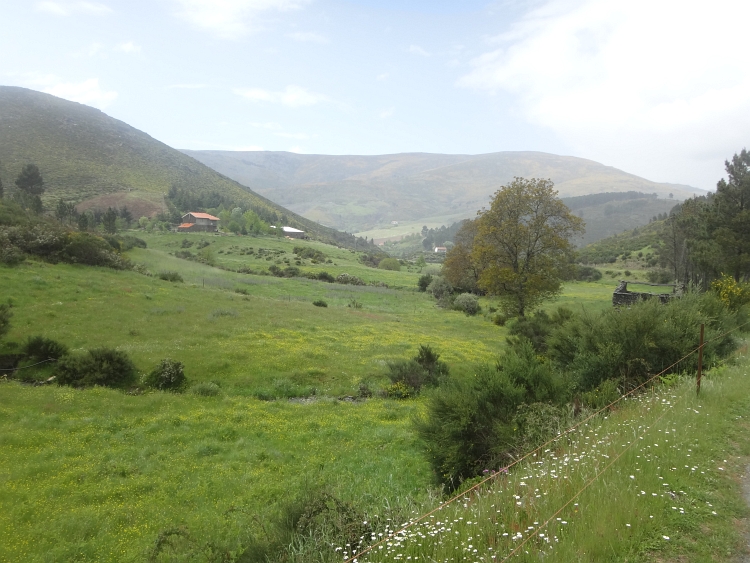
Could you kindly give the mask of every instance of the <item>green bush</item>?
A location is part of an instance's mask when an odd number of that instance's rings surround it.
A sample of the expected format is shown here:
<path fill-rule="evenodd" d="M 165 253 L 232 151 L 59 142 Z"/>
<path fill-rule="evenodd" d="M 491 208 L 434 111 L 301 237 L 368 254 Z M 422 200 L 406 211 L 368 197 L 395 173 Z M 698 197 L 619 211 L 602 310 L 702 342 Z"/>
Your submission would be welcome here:
<path fill-rule="evenodd" d="M 565 307 L 559 307 L 551 316 L 543 310 L 536 311 L 533 315 L 529 316 L 514 318 L 507 321 L 507 325 L 509 330 L 508 343 L 512 346 L 518 343 L 519 339 L 527 339 L 538 353 L 543 354 L 547 352 L 547 339 L 553 330 L 563 324 L 573 316 L 573 312 Z"/>
<path fill-rule="evenodd" d="M 737 326 L 737 315 L 729 311 L 714 293 L 690 293 L 665 305 L 654 299 L 638 303 L 626 309 L 609 309 L 596 315 L 588 314 L 574 316 L 553 332 L 548 339 L 549 354 L 556 366 L 570 374 L 576 381 L 580 391 L 586 392 L 596 388 L 605 380 L 618 380 L 626 391 L 643 382 L 651 376 L 669 367 L 698 346 L 699 327 L 702 322 L 706 327 L 706 344 L 704 348 L 704 365 L 709 366 L 729 356 L 736 346 L 736 336 L 724 334 Z M 680 370 L 694 370 L 697 366 L 697 354 L 693 354 L 676 367 Z"/>
<path fill-rule="evenodd" d="M 463 293 L 455 298 L 453 305 L 454 309 L 461 311 L 470 316 L 475 315 L 481 311 L 481 308 L 478 302 L 478 298 L 476 295 L 469 293 Z"/>
<path fill-rule="evenodd" d="M 336 283 L 362 286 L 367 284 L 362 279 L 356 276 L 344 273 L 338 275 L 335 279 Z"/>
<path fill-rule="evenodd" d="M 13 305 L 9 302 L 0 304 L 0 339 L 4 337 L 10 329 L 10 319 L 12 318 L 13 314 L 11 310 Z"/>
<path fill-rule="evenodd" d="M 143 377 L 142 382 L 145 386 L 160 390 L 180 390 L 185 386 L 187 381 L 184 372 L 184 366 L 181 362 L 165 358 L 149 373 Z"/>
<path fill-rule="evenodd" d="M 401 265 L 398 260 L 399 259 L 393 258 L 383 258 L 378 264 L 378 268 L 384 270 L 396 271 L 400 271 Z"/>
<path fill-rule="evenodd" d="M 440 356 L 429 346 L 420 345 L 417 355 L 413 359 L 388 362 L 389 377 L 393 384 L 401 383 L 407 387 L 414 393 L 418 393 L 423 386 L 436 387 L 449 372 L 447 364 L 439 360 Z"/>
<path fill-rule="evenodd" d="M 166 281 L 183 283 L 184 281 L 182 277 L 178 272 L 174 271 L 161 271 L 158 275 L 159 279 Z"/>
<path fill-rule="evenodd" d="M 414 394 L 414 390 L 402 381 L 398 381 L 385 388 L 385 396 L 392 399 L 403 400 L 411 398 Z"/>
<path fill-rule="evenodd" d="M 62 357 L 58 362 L 56 368 L 57 382 L 62 385 L 67 385 L 75 387 L 88 387 L 97 385 L 118 388 L 128 387 L 136 381 L 136 368 L 125 352 L 107 348 L 99 348 L 91 350 L 84 354 L 70 355 Z"/>
<path fill-rule="evenodd" d="M 33 337 L 29 337 L 23 346 L 22 351 L 29 359 L 36 361 L 42 361 L 50 359 L 57 360 L 68 354 L 68 349 L 65 345 L 39 335 Z"/>
<path fill-rule="evenodd" d="M 515 349 L 506 352 L 495 369 L 485 366 L 480 367 L 472 377 L 447 378 L 428 398 L 425 417 L 416 421 L 416 429 L 426 445 L 427 456 L 439 483 L 451 489 L 458 487 L 463 480 L 479 474 L 485 469 L 507 464 L 525 445 L 524 440 L 537 440 L 545 424 L 542 420 L 532 422 L 526 417 L 527 438 L 518 428 L 520 407 L 525 404 L 538 403 L 563 404 L 569 395 L 569 385 L 554 373 L 550 364 L 538 356 L 529 342 L 525 341 Z"/>
<path fill-rule="evenodd" d="M 578 281 L 599 281 L 602 277 L 602 273 L 597 269 L 591 266 L 577 265 L 575 268 L 575 279 Z"/>
<path fill-rule="evenodd" d="M 647 279 L 650 283 L 667 284 L 674 282 L 674 274 L 668 270 L 660 269 L 654 269 L 646 272 Z"/>
<path fill-rule="evenodd" d="M 435 297 L 435 299 L 440 300 L 450 296 L 452 294 L 453 288 L 449 281 L 441 276 L 435 276 L 427 287 L 426 291 Z"/>
<path fill-rule="evenodd" d="M 330 283 L 334 283 L 336 280 L 336 278 L 327 272 L 323 271 L 318 273 L 315 275 L 315 279 L 326 282 Z"/>
<path fill-rule="evenodd" d="M 428 273 L 419 277 L 417 284 L 419 291 L 425 292 L 432 281 L 434 277 Z"/>
<path fill-rule="evenodd" d="M 327 302 L 321 299 L 320 299 L 313 301 L 312 305 L 319 307 L 328 307 Z"/>

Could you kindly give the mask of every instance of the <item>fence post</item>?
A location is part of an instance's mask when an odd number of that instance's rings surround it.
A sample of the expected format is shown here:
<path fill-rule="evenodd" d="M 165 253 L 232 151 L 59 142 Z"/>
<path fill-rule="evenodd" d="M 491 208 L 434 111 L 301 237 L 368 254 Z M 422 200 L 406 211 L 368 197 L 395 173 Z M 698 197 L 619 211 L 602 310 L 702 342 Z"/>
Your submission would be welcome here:
<path fill-rule="evenodd" d="M 700 334 L 698 356 L 698 364 L 696 382 L 696 394 L 698 395 L 700 392 L 702 373 L 703 345 L 704 347 L 704 324 L 700 324 Z"/>

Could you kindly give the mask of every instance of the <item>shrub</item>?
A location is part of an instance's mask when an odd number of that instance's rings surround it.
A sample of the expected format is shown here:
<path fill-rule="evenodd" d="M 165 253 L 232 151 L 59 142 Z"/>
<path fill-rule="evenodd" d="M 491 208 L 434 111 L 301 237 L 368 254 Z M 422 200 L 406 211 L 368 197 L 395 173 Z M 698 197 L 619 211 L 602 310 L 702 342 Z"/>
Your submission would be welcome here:
<path fill-rule="evenodd" d="M 425 292 L 433 279 L 432 275 L 428 273 L 423 275 L 419 277 L 417 284 L 419 291 Z"/>
<path fill-rule="evenodd" d="M 423 386 L 437 386 L 443 377 L 449 374 L 448 365 L 439 360 L 440 356 L 429 346 L 420 345 L 417 355 L 413 359 L 388 362 L 389 376 L 393 384 L 402 383 L 415 393 L 419 393 Z"/>
<path fill-rule="evenodd" d="M 401 265 L 398 260 L 399 259 L 393 258 L 383 258 L 378 264 L 378 269 L 388 270 L 393 271 L 400 271 Z"/>
<path fill-rule="evenodd" d="M 361 309 L 363 306 L 361 302 L 357 299 L 353 297 L 349 300 L 347 307 L 354 309 Z"/>
<path fill-rule="evenodd" d="M 358 285 L 367 285 L 361 278 L 345 273 L 341 273 L 336 278 L 336 282 L 341 284 Z"/>
<path fill-rule="evenodd" d="M 739 309 L 744 305 L 750 301 L 750 284 L 744 283 L 741 284 L 736 282 L 733 277 L 727 274 L 723 274 L 721 278 L 712 282 L 711 286 L 712 290 L 716 293 L 721 301 L 731 310 L 735 311 Z"/>
<path fill-rule="evenodd" d="M 528 340 L 532 345 L 537 353 L 544 354 L 547 350 L 547 345 L 546 341 L 554 328 L 562 325 L 573 316 L 573 312 L 565 307 L 559 307 L 551 316 L 542 310 L 538 310 L 532 316 L 514 318 L 507 323 L 509 331 L 508 343 L 512 346 L 516 345 L 520 339 Z"/>
<path fill-rule="evenodd" d="M 185 385 L 187 380 L 184 374 L 184 366 L 181 362 L 165 358 L 148 374 L 143 377 L 142 383 L 148 387 L 161 390 L 181 390 Z"/>
<path fill-rule="evenodd" d="M 41 336 L 29 337 L 21 351 L 30 359 L 37 361 L 42 361 L 50 359 L 58 360 L 68 354 L 68 349 L 65 345 Z"/>
<path fill-rule="evenodd" d="M 563 403 L 567 397 L 567 385 L 555 375 L 549 363 L 539 359 L 530 343 L 526 342 L 517 349 L 507 351 L 495 369 L 485 366 L 480 367 L 472 378 L 449 378 L 428 396 L 426 416 L 415 423 L 417 431 L 426 444 L 427 455 L 439 483 L 453 490 L 465 479 L 480 474 L 483 469 L 505 463 L 518 453 L 524 446 L 524 436 L 518 429 L 518 422 L 526 421 L 530 440 L 536 440 L 535 434 L 541 434 L 542 421 L 532 421 L 530 415 L 524 419 L 518 418 L 521 405 L 533 403 Z"/>
<path fill-rule="evenodd" d="M 557 366 L 571 374 L 582 392 L 591 391 L 607 379 L 619 380 L 625 392 L 678 361 L 698 346 L 698 328 L 701 323 L 706 324 L 706 344 L 704 348 L 704 365 L 711 365 L 728 356 L 736 347 L 735 336 L 725 334 L 737 325 L 737 318 L 715 294 L 688 293 L 680 299 L 675 299 L 664 305 L 653 299 L 636 304 L 627 309 L 609 309 L 596 315 L 586 314 L 573 317 L 550 335 L 548 342 L 550 356 Z M 697 366 L 697 353 L 679 363 L 679 370 L 694 370 Z"/>
<path fill-rule="evenodd" d="M 301 274 L 300 270 L 295 266 L 288 266 L 282 269 L 273 263 L 269 268 L 269 272 L 273 275 L 277 277 L 291 278 L 300 276 Z"/>
<path fill-rule="evenodd" d="M 88 387 L 96 385 L 118 388 L 127 387 L 136 381 L 136 369 L 126 353 L 108 348 L 91 349 L 85 354 L 63 356 L 58 362 L 56 370 L 57 382 L 62 385 L 69 385 L 75 387 Z"/>
<path fill-rule="evenodd" d="M 435 299 L 440 300 L 450 296 L 453 290 L 452 284 L 442 276 L 435 276 L 428 286 L 426 291 L 435 297 Z"/>
<path fill-rule="evenodd" d="M 327 272 L 323 271 L 318 273 L 317 272 L 316 279 L 330 283 L 334 283 L 336 280 L 336 278 Z"/>
<path fill-rule="evenodd" d="M 321 299 L 320 299 L 313 301 L 313 305 L 317 306 L 318 307 L 328 307 L 327 302 Z"/>
<path fill-rule="evenodd" d="M 196 395 L 201 396 L 216 396 L 220 394 L 221 390 L 219 386 L 215 383 L 211 382 L 202 382 L 195 384 L 190 387 L 190 392 Z"/>
<path fill-rule="evenodd" d="M 578 281 L 599 281 L 602 277 L 602 273 L 597 269 L 591 266 L 587 266 L 577 265 L 575 268 L 575 279 Z"/>
<path fill-rule="evenodd" d="M 475 315 L 481 311 L 481 308 L 478 302 L 478 298 L 476 295 L 469 293 L 464 293 L 458 296 L 457 296 L 453 303 L 453 307 L 457 310 L 461 311 L 470 316 Z"/>
<path fill-rule="evenodd" d="M 166 281 L 173 282 L 177 282 L 181 283 L 184 282 L 183 278 L 178 272 L 174 271 L 163 271 L 158 274 L 159 279 Z"/>
<path fill-rule="evenodd" d="M 124 235 L 120 240 L 121 250 L 126 251 L 130 250 L 133 248 L 147 248 L 147 244 L 144 240 L 134 236 L 130 235 Z M 183 248 L 184 246 L 184 240 L 183 242 Z"/>
<path fill-rule="evenodd" d="M 10 319 L 12 318 L 13 314 L 11 310 L 12 304 L 9 302 L 0 304 L 0 340 L 10 329 Z"/>
<path fill-rule="evenodd" d="M 398 381 L 387 387 L 386 386 L 385 393 L 386 397 L 399 400 L 410 399 L 415 391 L 402 381 Z"/>

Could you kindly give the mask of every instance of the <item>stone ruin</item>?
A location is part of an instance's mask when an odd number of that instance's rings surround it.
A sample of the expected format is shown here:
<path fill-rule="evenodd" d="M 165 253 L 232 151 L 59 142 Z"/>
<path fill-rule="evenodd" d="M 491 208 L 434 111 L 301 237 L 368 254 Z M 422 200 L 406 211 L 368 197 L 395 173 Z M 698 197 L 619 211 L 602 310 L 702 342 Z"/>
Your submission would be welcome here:
<path fill-rule="evenodd" d="M 653 298 L 658 298 L 661 303 L 666 304 L 672 299 L 680 297 L 684 289 L 683 286 L 676 284 L 655 284 L 643 282 L 632 282 L 620 280 L 618 285 L 613 294 L 612 302 L 614 307 L 629 306 L 635 303 Z M 628 290 L 628 283 L 660 287 L 671 287 L 672 291 L 668 293 L 635 292 Z"/>

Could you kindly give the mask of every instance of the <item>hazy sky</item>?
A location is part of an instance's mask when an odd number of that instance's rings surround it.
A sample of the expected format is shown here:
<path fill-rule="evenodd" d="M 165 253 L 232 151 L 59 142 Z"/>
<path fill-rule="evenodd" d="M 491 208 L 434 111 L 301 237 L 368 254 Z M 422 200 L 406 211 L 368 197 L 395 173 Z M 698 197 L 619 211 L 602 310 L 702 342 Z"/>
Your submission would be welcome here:
<path fill-rule="evenodd" d="M 510 150 L 534 150 L 589 158 L 653 180 L 681 183 L 711 189 L 723 174 L 723 161 L 750 143 L 750 69 L 746 56 L 750 2 L 739 0 L 700 2 L 645 0 L 458 1 L 434 0 L 135 0 L 0 2 L 0 83 L 30 87 L 97 107 L 178 149 L 281 150 L 328 154 L 375 154 L 405 152 L 480 153 Z"/>

